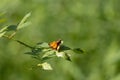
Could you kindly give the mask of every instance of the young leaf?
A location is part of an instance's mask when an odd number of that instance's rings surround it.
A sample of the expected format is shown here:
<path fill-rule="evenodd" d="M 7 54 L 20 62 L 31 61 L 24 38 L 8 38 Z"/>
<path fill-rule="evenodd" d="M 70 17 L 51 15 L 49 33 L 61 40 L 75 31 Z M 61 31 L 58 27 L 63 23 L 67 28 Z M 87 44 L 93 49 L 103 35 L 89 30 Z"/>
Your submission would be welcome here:
<path fill-rule="evenodd" d="M 36 43 L 38 44 L 36 45 L 35 46 L 32 50 L 32 52 L 39 53 L 45 53 L 52 50 L 50 48 L 48 44 L 49 43 L 43 42 L 40 43 Z"/>
<path fill-rule="evenodd" d="M 30 20 L 29 22 L 25 22 L 24 24 L 21 24 L 19 28 L 17 26 L 17 29 L 20 29 L 26 27 L 31 24 Z"/>
<path fill-rule="evenodd" d="M 12 33 L 9 37 L 10 40 L 13 36 L 14 38 L 14 36 L 16 33 L 16 31 Z"/>
<path fill-rule="evenodd" d="M 37 43 L 36 47 L 38 48 L 42 48 L 40 47 L 45 48 L 49 48 L 49 47 L 48 43 L 44 42 L 39 42 L 41 43 Z"/>
<path fill-rule="evenodd" d="M 76 53 L 84 53 L 84 51 L 83 50 L 79 48 L 76 48 L 72 50 Z"/>
<path fill-rule="evenodd" d="M 41 67 L 45 70 L 53 70 L 50 64 L 46 62 L 45 62 L 41 64 L 37 64 L 38 67 Z"/>
<path fill-rule="evenodd" d="M 8 26 L 3 27 L 0 31 L 0 33 L 5 32 L 7 30 Z"/>
<path fill-rule="evenodd" d="M 71 61 L 70 55 L 66 53 L 65 54 L 65 58 L 66 60 Z"/>
<path fill-rule="evenodd" d="M 16 31 L 17 29 L 17 25 L 9 25 L 7 29 L 7 31 Z"/>
<path fill-rule="evenodd" d="M 0 32 L 0 37 L 1 37 L 7 32 L 2 32 L 1 34 Z"/>
<path fill-rule="evenodd" d="M 60 48 L 59 52 L 60 51 L 71 50 L 71 48 L 67 46 L 63 45 L 61 45 Z"/>
<path fill-rule="evenodd" d="M 55 56 L 56 56 L 55 53 L 55 51 L 53 50 L 49 51 L 45 51 L 47 52 L 43 54 L 45 55 L 42 56 L 42 59 L 43 61 L 51 58 Z"/>
<path fill-rule="evenodd" d="M 62 57 L 63 59 L 64 55 L 64 52 L 56 52 L 56 56 L 58 57 Z"/>
<path fill-rule="evenodd" d="M 25 27 L 25 24 L 28 24 L 28 23 L 26 23 L 26 21 L 30 16 L 31 15 L 31 12 L 25 15 L 23 18 L 20 22 L 17 27 L 17 30 L 22 28 Z M 24 26 L 23 26 L 24 25 Z"/>
<path fill-rule="evenodd" d="M 39 48 L 33 47 L 35 48 L 31 48 L 33 54 L 38 54 L 42 52 L 43 48 Z"/>
<path fill-rule="evenodd" d="M 7 26 L 3 27 L 0 31 L 0 37 L 1 37 L 8 31 L 6 31 L 8 27 L 9 26 Z"/>
<path fill-rule="evenodd" d="M 65 52 L 56 52 L 57 57 L 60 57 L 65 59 L 69 61 L 71 61 L 70 56 L 70 55 Z"/>

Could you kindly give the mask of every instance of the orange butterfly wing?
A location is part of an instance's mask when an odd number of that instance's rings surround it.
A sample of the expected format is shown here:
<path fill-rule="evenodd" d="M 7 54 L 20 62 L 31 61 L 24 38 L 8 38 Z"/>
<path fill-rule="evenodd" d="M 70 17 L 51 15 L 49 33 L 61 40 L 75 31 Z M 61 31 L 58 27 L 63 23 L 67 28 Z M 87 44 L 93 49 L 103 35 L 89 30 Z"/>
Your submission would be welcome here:
<path fill-rule="evenodd" d="M 50 43 L 49 46 L 54 49 L 57 49 L 58 46 L 56 41 L 54 41 Z"/>
<path fill-rule="evenodd" d="M 59 41 L 54 41 L 50 43 L 49 44 L 50 47 L 56 50 L 59 50 L 61 42 L 61 40 L 57 40 Z"/>

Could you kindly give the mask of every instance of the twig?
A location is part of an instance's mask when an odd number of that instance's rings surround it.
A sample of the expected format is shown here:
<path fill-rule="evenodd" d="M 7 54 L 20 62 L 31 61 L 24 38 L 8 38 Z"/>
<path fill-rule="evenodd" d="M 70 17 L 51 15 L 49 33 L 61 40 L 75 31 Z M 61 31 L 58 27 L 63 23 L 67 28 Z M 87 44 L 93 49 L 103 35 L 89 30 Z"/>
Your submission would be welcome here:
<path fill-rule="evenodd" d="M 13 38 L 9 36 L 5 35 L 2 36 L 10 40 L 13 40 L 25 46 L 26 47 L 30 48 L 31 49 L 35 48 L 31 46 L 30 46 L 27 44 L 21 41 L 17 40 L 16 40 Z"/>

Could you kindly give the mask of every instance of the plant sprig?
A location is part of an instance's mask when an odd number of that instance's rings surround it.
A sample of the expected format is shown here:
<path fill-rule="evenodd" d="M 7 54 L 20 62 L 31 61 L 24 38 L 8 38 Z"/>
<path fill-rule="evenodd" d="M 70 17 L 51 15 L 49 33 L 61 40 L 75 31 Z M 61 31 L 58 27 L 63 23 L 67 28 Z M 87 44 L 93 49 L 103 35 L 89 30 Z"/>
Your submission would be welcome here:
<path fill-rule="evenodd" d="M 40 61 L 41 62 L 36 65 L 37 66 L 43 68 L 45 70 L 52 70 L 52 69 L 51 65 L 47 62 L 47 60 L 55 57 L 60 57 L 65 59 L 69 61 L 71 61 L 71 57 L 70 59 L 71 56 L 70 51 L 74 52 L 75 53 L 84 53 L 84 52 L 83 50 L 79 48 L 75 48 L 73 49 L 67 46 L 62 44 L 63 45 L 58 45 L 58 48 L 56 49 L 52 49 L 49 44 L 50 43 L 45 42 L 41 42 L 34 45 L 36 46 L 31 46 L 19 40 L 17 40 L 13 38 L 16 34 L 19 29 L 20 31 L 20 29 L 25 27 L 29 25 L 30 23 L 31 22 L 26 20 L 30 17 L 31 13 L 27 13 L 29 14 L 26 14 L 23 18 L 19 23 L 20 24 L 15 25 L 11 25 L 3 27 L 0 31 L 0 38 L 3 37 L 4 37 L 10 40 L 13 40 L 21 44 L 22 45 L 23 45 L 31 50 L 30 52 L 26 52 L 25 54 L 29 54 L 30 55 L 34 58 Z M 9 35 L 7 35 L 8 31 L 9 33 L 10 31 L 14 31 Z"/>

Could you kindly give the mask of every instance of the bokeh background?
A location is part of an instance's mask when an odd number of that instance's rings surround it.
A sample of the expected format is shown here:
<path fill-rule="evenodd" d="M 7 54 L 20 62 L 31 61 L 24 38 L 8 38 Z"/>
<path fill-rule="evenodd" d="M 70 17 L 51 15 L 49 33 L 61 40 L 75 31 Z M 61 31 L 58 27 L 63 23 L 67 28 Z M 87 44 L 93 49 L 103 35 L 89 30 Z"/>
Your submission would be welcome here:
<path fill-rule="evenodd" d="M 37 43 L 42 41 L 49 42 L 59 39 L 62 39 L 64 42 L 64 44 L 72 48 L 80 47 L 81 48 L 85 50 L 86 54 L 73 54 L 72 58 L 72 62 L 67 61 L 62 59 L 53 59 L 49 61 L 52 66 L 54 70 L 50 71 L 45 71 L 38 68 L 35 68 L 31 70 L 31 67 L 35 65 L 33 64 L 40 63 L 28 55 L 24 54 L 24 52 L 29 51 L 29 49 L 18 43 L 14 41 L 8 40 L 4 38 L 0 38 L 0 80 L 120 80 L 120 8 L 119 3 L 120 5 L 120 0 L 0 0 L 0 28 L 1 28 L 6 25 L 15 24 L 17 24 L 23 17 L 25 15 L 29 12 L 33 13 L 29 19 L 32 23 L 32 24 L 25 28 L 20 30 L 16 35 L 15 38 L 33 46 Z"/>

